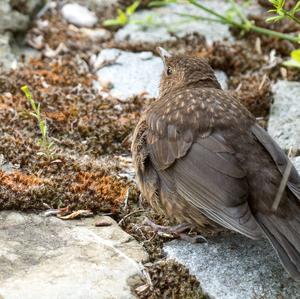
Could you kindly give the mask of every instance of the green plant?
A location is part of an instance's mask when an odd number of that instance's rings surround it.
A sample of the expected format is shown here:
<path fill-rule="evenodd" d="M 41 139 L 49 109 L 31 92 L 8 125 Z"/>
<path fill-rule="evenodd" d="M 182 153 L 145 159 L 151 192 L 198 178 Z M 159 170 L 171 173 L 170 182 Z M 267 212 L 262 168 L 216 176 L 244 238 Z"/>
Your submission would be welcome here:
<path fill-rule="evenodd" d="M 294 6 L 294 7 L 289 10 L 284 9 L 285 4 L 285 0 L 268 0 L 273 4 L 274 8 L 274 9 L 268 11 L 277 15 L 270 17 L 265 21 L 270 22 L 276 22 L 280 21 L 284 19 L 289 19 L 293 21 L 298 24 L 300 24 L 300 19 L 297 14 L 300 13 L 300 1 L 297 2 Z M 293 67 L 300 68 L 300 49 L 299 49 L 292 51 L 290 56 L 291 56 L 290 60 L 283 62 L 283 66 L 284 65 L 288 67 Z M 300 44 L 300 34 L 298 37 Z"/>
<path fill-rule="evenodd" d="M 151 1 L 148 5 L 148 7 L 159 7 L 168 5 L 173 3 L 177 3 L 179 1 L 177 0 L 155 0 Z"/>
<path fill-rule="evenodd" d="M 288 67 L 293 67 L 300 68 L 300 49 L 299 49 L 292 51 L 290 56 L 291 56 L 290 60 L 283 62 L 283 66 L 284 65 Z"/>
<path fill-rule="evenodd" d="M 42 150 L 36 154 L 40 155 L 45 156 L 48 158 L 52 158 L 54 154 L 55 153 L 53 148 L 54 144 L 50 139 L 48 135 L 48 130 L 46 121 L 47 120 L 42 118 L 40 110 L 40 103 L 36 102 L 35 102 L 27 85 L 25 85 L 21 87 L 21 89 L 25 95 L 27 100 L 30 104 L 33 111 L 34 112 L 29 112 L 29 115 L 33 116 L 37 121 L 40 130 L 41 136 L 38 141 L 38 145 L 39 145 L 41 149 Z"/>
<path fill-rule="evenodd" d="M 238 29 L 244 32 L 252 31 L 257 33 L 274 37 L 286 40 L 297 43 L 300 42 L 300 37 L 295 35 L 283 33 L 268 29 L 257 26 L 246 17 L 241 8 L 234 0 L 231 0 L 231 7 L 226 15 L 222 15 L 200 3 L 199 1 L 195 0 L 187 0 L 189 3 L 213 16 L 214 17 L 209 19 L 211 21 L 222 23 Z M 195 19 L 208 19 L 200 16 L 194 15 L 190 15 L 184 14 L 187 16 L 191 17 Z"/>
<path fill-rule="evenodd" d="M 198 16 L 187 14 L 180 14 L 194 19 L 199 19 L 222 23 L 238 29 L 242 32 L 254 31 L 260 34 L 266 35 L 290 41 L 296 43 L 300 43 L 300 33 L 297 37 L 296 35 L 282 33 L 257 26 L 246 17 L 241 8 L 234 0 L 230 0 L 231 4 L 231 7 L 224 16 L 207 7 L 200 3 L 196 0 L 188 0 L 189 3 L 210 14 L 212 18 Z M 297 15 L 300 11 L 300 2 L 299 0 L 291 10 L 287 10 L 284 8 L 285 2 L 284 0 L 268 0 L 274 5 L 274 9 L 269 11 L 277 13 L 277 16 L 270 17 L 265 21 L 270 22 L 276 22 L 282 20 L 286 18 L 290 19 L 299 24 L 300 24 L 300 20 Z M 300 49 L 291 52 L 291 59 L 282 64 L 289 67 L 300 67 Z"/>
<path fill-rule="evenodd" d="M 297 2 L 293 8 L 289 10 L 287 10 L 284 8 L 285 4 L 285 0 L 269 0 L 269 2 L 273 4 L 274 8 L 274 9 L 269 10 L 269 12 L 277 14 L 275 15 L 277 16 L 273 16 L 266 19 L 267 22 L 277 22 L 286 18 L 290 19 L 299 24 L 300 24 L 300 19 L 297 15 L 300 11 L 300 1 L 297 1 Z"/>
<path fill-rule="evenodd" d="M 131 16 L 132 16 L 139 6 L 141 1 L 134 1 L 131 5 L 127 7 L 124 11 L 120 9 L 117 10 L 118 15 L 117 16 L 115 19 L 109 19 L 104 21 L 103 24 L 105 26 L 123 26 L 129 23 L 130 21 Z"/>

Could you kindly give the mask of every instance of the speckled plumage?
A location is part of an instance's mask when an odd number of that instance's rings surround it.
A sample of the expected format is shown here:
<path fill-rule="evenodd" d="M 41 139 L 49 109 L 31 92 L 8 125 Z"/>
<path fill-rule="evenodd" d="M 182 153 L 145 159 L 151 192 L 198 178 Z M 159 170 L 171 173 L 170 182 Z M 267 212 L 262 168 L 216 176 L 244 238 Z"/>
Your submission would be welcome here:
<path fill-rule="evenodd" d="M 221 89 L 210 66 L 202 59 L 183 56 L 175 56 L 163 55 L 165 69 L 161 81 L 159 98 L 144 113 L 135 130 L 132 145 L 133 160 L 137 176 L 137 183 L 144 198 L 149 201 L 153 208 L 181 222 L 187 222 L 197 227 L 218 224 L 241 233 L 253 239 L 258 239 L 265 236 L 271 241 L 287 271 L 296 279 L 300 281 L 300 203 L 300 177 L 293 167 L 277 211 L 273 212 L 271 208 L 278 190 L 288 159 L 284 153 L 265 131 L 257 124 L 255 119 L 244 106 Z"/>

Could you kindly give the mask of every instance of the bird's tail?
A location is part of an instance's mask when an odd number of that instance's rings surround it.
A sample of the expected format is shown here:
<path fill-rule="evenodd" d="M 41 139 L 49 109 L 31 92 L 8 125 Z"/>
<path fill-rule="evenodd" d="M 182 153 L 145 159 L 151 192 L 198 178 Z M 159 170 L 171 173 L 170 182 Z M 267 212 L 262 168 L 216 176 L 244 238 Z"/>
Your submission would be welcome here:
<path fill-rule="evenodd" d="M 300 210 L 297 204 L 297 210 L 299 210 L 299 213 L 293 215 L 291 219 L 290 217 L 285 218 L 281 218 L 274 214 L 269 215 L 261 214 L 257 214 L 257 219 L 259 224 L 276 251 L 284 267 L 287 271 L 296 281 L 300 281 Z"/>

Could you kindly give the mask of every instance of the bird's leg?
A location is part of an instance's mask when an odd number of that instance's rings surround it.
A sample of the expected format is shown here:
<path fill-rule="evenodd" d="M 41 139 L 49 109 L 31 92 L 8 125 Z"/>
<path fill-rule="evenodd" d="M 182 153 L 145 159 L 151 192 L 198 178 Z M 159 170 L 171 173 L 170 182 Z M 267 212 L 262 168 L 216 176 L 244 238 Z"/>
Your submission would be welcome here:
<path fill-rule="evenodd" d="M 199 235 L 197 235 L 193 237 L 184 232 L 187 230 L 191 230 L 193 226 L 187 223 L 182 223 L 178 225 L 172 226 L 164 226 L 156 224 L 147 218 L 145 221 L 145 224 L 150 226 L 155 232 L 159 233 L 163 233 L 172 235 L 177 236 L 181 239 L 193 243 L 207 242 L 207 241 L 203 236 Z"/>

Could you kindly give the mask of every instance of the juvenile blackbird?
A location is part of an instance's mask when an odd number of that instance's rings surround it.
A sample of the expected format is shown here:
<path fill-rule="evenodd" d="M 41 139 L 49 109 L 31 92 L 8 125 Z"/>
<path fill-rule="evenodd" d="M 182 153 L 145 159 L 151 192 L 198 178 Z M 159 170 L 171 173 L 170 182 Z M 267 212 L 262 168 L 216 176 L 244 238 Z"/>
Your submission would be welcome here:
<path fill-rule="evenodd" d="M 142 116 L 134 132 L 132 147 L 132 154 L 137 177 L 137 183 L 143 197 L 150 203 L 153 208 L 181 222 L 188 223 L 197 228 L 207 225 L 213 221 L 227 228 L 238 232 L 252 239 L 259 239 L 266 237 L 272 244 L 285 268 L 295 280 L 300 280 L 300 177 L 286 155 L 264 129 L 260 127 L 249 111 L 238 101 L 221 88 L 211 67 L 201 58 L 172 55 L 162 48 L 157 48 L 164 62 L 164 71 L 161 77 L 159 98 L 149 106 Z"/>

